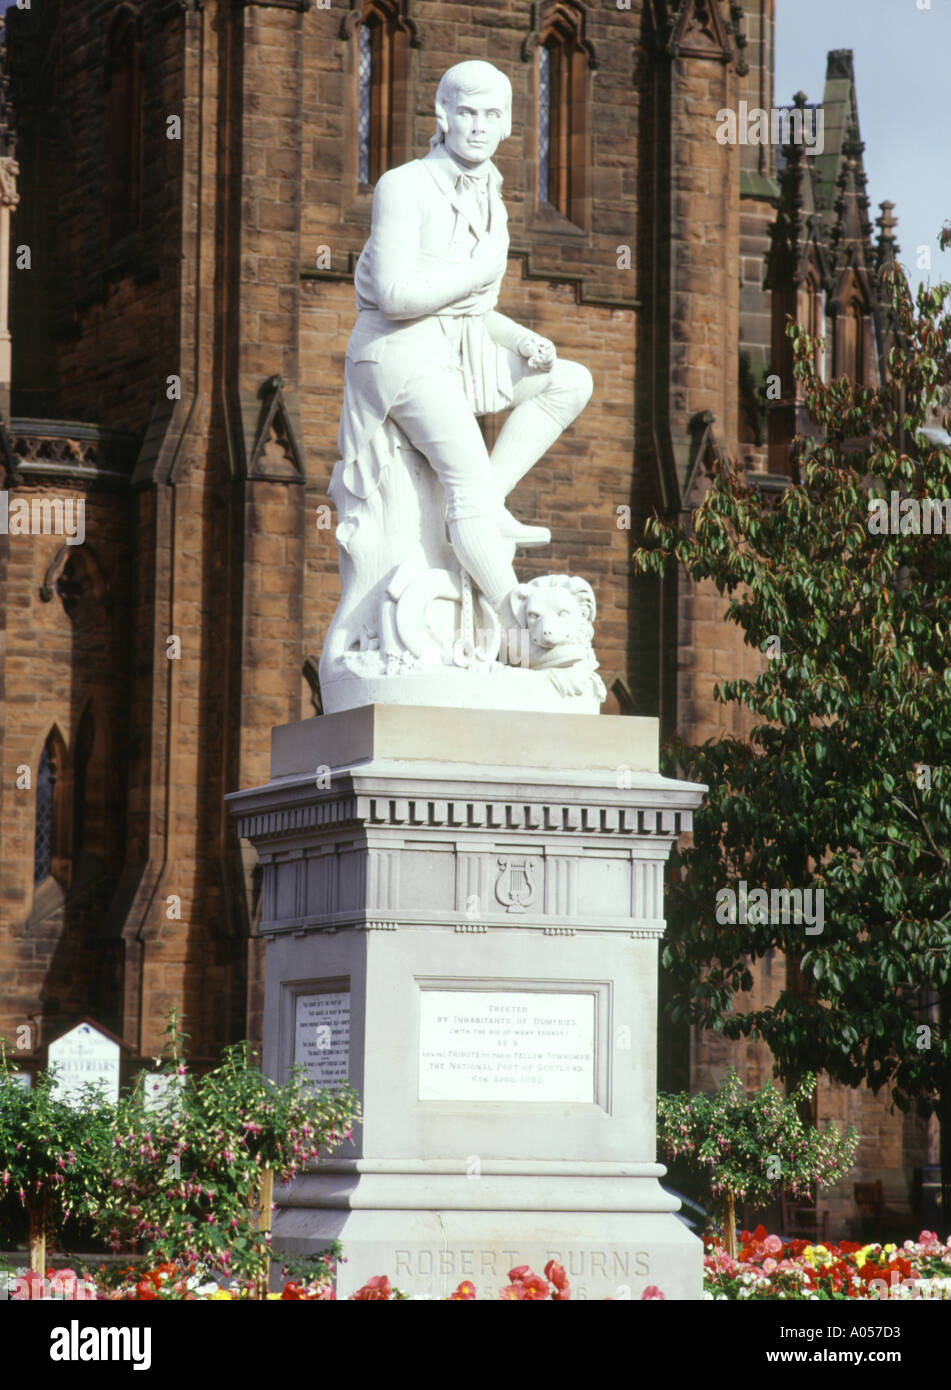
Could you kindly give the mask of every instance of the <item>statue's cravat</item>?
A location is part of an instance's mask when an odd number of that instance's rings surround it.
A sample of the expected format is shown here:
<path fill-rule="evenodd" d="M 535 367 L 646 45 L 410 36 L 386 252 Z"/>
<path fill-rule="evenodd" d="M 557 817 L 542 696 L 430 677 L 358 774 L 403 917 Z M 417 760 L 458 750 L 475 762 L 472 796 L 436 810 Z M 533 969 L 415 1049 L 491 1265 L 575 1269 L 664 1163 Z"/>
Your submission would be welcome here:
<path fill-rule="evenodd" d="M 488 169 L 481 173 L 468 172 L 460 173 L 455 185 L 476 215 L 474 219 L 477 229 L 481 232 L 487 229 L 489 221 L 489 209 L 490 205 L 488 179 Z"/>

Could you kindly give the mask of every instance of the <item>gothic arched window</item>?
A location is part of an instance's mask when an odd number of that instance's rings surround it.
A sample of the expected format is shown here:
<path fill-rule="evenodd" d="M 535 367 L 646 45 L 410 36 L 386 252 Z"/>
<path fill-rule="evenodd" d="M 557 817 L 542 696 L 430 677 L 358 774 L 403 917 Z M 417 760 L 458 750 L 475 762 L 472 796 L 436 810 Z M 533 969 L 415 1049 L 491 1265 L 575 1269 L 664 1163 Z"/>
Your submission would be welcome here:
<path fill-rule="evenodd" d="M 34 874 L 34 884 L 39 885 L 52 875 L 63 883 L 68 877 L 68 862 L 65 790 L 66 755 L 64 742 L 55 728 L 47 738 L 40 757 L 35 782 Z"/>
<path fill-rule="evenodd" d="M 538 198 L 540 203 L 551 201 L 551 140 L 552 118 L 552 49 L 547 43 L 539 47 L 538 94 Z"/>
<path fill-rule="evenodd" d="M 139 226 L 141 206 L 142 118 L 142 90 L 140 54 L 136 18 L 129 9 L 121 8 L 114 18 L 109 38 L 106 67 L 106 116 L 107 198 L 110 242 L 114 243 L 136 230 Z"/>
<path fill-rule="evenodd" d="M 373 0 L 364 9 L 358 32 L 358 181 L 360 185 L 372 185 L 393 163 L 394 117 L 394 91 L 397 66 L 396 41 L 399 30 L 397 8 L 380 0 Z"/>
<path fill-rule="evenodd" d="M 38 884 L 47 878 L 51 872 L 54 801 L 56 774 L 48 745 L 44 746 L 37 773 L 35 792 L 34 883 Z"/>
<path fill-rule="evenodd" d="M 559 1 L 544 8 L 537 37 L 537 195 L 539 208 L 551 207 L 580 227 L 587 222 L 586 204 L 588 180 L 589 69 L 595 66 L 592 49 L 583 36 L 584 17 L 581 10 L 568 0 Z"/>

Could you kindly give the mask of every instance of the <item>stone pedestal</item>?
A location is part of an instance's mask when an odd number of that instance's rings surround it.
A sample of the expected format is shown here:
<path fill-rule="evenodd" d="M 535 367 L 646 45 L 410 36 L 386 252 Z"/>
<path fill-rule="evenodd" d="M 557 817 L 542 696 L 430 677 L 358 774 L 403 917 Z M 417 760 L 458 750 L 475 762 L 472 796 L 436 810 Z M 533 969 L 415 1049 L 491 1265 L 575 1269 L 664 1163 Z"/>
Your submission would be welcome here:
<path fill-rule="evenodd" d="M 529 1264 L 539 1273 L 551 1257 L 566 1265 L 576 1298 L 638 1298 L 649 1283 L 671 1298 L 701 1297 L 701 1244 L 673 1214 L 679 1204 L 661 1189 L 655 1147 L 657 943 L 663 931 L 663 867 L 675 836 L 689 825 L 702 788 L 658 775 L 656 720 L 371 705 L 274 730 L 270 784 L 228 797 L 241 836 L 254 843 L 264 870 L 260 932 L 267 938 L 264 1066 L 278 1078 L 298 1059 L 321 1084 L 346 1073 L 361 1096 L 365 1116 L 352 1145 L 280 1193 L 274 1227 L 275 1248 L 313 1252 L 339 1238 L 347 1258 L 337 1278 L 343 1298 L 373 1274 L 386 1274 L 407 1293 L 446 1296 L 463 1279 L 473 1279 L 480 1297 L 497 1298 L 512 1264 Z"/>

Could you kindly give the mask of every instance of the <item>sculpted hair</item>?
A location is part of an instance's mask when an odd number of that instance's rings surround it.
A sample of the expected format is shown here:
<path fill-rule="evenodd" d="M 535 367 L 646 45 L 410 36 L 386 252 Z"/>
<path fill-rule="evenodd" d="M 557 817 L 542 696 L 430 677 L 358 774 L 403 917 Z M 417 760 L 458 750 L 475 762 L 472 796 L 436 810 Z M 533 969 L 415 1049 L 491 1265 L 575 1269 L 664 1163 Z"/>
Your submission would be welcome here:
<path fill-rule="evenodd" d="M 497 89 L 502 99 L 500 103 L 504 119 L 503 140 L 511 135 L 512 88 L 508 77 L 493 65 L 481 60 L 468 60 L 452 66 L 441 78 L 435 98 L 436 132 L 430 139 L 430 149 L 443 142 L 445 137 L 439 121 L 448 121 L 448 112 L 461 95 Z"/>

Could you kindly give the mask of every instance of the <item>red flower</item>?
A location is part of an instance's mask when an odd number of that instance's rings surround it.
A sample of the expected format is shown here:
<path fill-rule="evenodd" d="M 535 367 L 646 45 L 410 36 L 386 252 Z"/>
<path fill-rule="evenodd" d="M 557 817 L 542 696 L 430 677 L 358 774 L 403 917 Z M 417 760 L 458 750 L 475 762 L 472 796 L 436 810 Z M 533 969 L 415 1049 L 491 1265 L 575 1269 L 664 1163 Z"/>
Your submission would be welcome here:
<path fill-rule="evenodd" d="M 392 1289 L 387 1276 L 373 1276 L 360 1289 L 350 1296 L 351 1301 L 374 1301 L 389 1300 L 392 1295 Z"/>
<path fill-rule="evenodd" d="M 547 1280 L 536 1274 L 526 1264 L 511 1269 L 508 1276 L 513 1282 L 500 1291 L 500 1295 L 504 1300 L 516 1299 L 524 1301 L 537 1301 L 549 1299 L 549 1285 Z"/>
<path fill-rule="evenodd" d="M 548 1281 L 540 1276 L 531 1273 L 528 1279 L 521 1281 L 521 1299 L 529 1301 L 538 1301 L 548 1299 L 550 1291 Z"/>
<path fill-rule="evenodd" d="M 651 1285 L 646 1287 L 641 1297 L 641 1301 L 665 1301 L 665 1296 L 658 1286 Z"/>
<path fill-rule="evenodd" d="M 544 1271 L 546 1276 L 556 1289 L 561 1290 L 568 1288 L 568 1284 L 566 1272 L 563 1266 L 551 1259 L 546 1265 Z"/>
<path fill-rule="evenodd" d="M 474 1285 L 469 1281 L 462 1281 L 450 1296 L 450 1301 L 468 1301 L 475 1300 L 476 1296 L 476 1291 Z"/>

